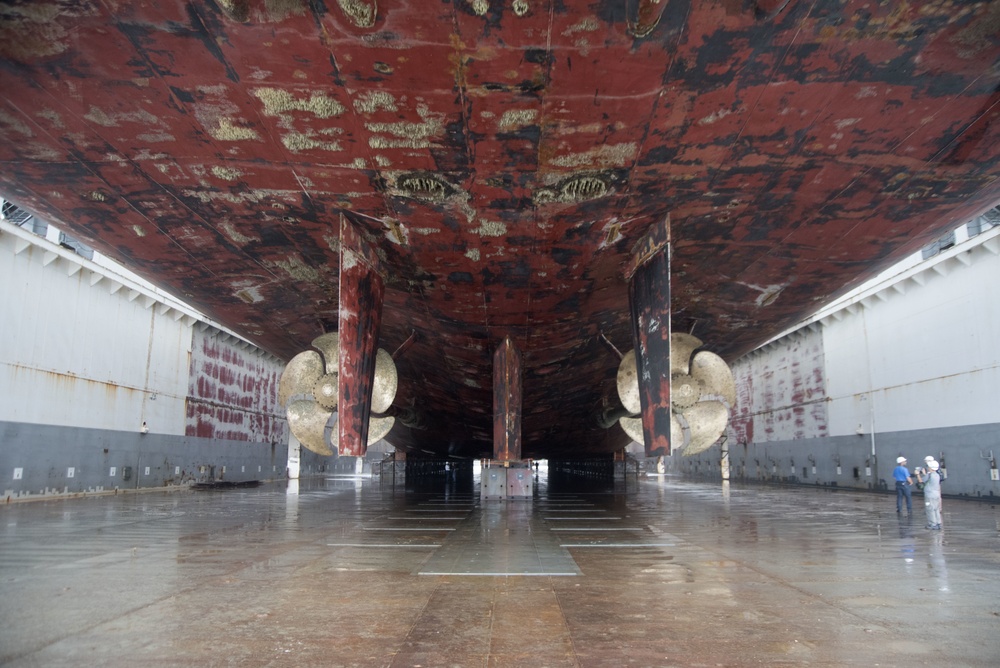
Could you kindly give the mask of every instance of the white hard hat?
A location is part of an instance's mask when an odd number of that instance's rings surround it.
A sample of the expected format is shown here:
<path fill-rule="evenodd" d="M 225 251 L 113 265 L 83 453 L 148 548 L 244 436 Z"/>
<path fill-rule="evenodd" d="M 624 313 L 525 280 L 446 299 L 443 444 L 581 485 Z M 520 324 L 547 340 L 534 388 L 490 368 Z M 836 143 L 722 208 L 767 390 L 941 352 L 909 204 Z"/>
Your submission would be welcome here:
<path fill-rule="evenodd" d="M 935 457 L 929 455 L 924 458 L 924 460 L 927 464 L 928 463 L 932 461 L 935 461 Z"/>
<path fill-rule="evenodd" d="M 901 457 L 897 457 L 897 464 L 901 464 L 907 461 L 905 457 L 899 456 Z"/>
<path fill-rule="evenodd" d="M 937 461 L 931 460 L 928 464 L 929 468 L 933 470 L 937 470 L 939 467 L 939 465 Z"/>

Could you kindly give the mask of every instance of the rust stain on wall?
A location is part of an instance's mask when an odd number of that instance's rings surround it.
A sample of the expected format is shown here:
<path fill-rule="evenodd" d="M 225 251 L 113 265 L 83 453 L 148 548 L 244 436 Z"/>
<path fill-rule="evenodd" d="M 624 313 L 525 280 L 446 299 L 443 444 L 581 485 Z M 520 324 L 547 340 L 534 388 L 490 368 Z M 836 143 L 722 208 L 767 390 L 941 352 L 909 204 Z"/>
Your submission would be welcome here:
<path fill-rule="evenodd" d="M 282 443 L 287 442 L 287 427 L 283 407 L 278 406 L 277 391 L 282 365 L 268 356 L 262 356 L 221 341 L 208 330 L 202 332 L 195 328 L 192 348 L 188 395 L 186 405 L 186 435 L 204 438 L 259 442 Z"/>
<path fill-rule="evenodd" d="M 743 359 L 733 367 L 737 388 L 737 400 L 730 426 L 737 443 L 759 443 L 821 437 L 828 435 L 827 395 L 821 334 L 816 332 L 785 339 Z"/>

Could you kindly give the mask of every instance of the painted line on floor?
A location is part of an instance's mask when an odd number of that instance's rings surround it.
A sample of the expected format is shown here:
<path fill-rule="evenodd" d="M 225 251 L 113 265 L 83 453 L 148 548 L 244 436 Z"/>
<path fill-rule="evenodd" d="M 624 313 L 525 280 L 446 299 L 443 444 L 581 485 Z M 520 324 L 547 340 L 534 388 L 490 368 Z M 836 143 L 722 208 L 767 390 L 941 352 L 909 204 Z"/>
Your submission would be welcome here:
<path fill-rule="evenodd" d="M 430 527 L 414 528 L 406 527 L 408 528 L 396 527 L 365 527 L 364 531 L 455 531 L 455 528 L 446 528 Z"/>
<path fill-rule="evenodd" d="M 623 518 L 611 516 L 605 516 L 603 517 L 545 517 L 544 520 L 563 521 L 597 521 L 620 520 Z"/>
<path fill-rule="evenodd" d="M 497 577 L 520 576 L 577 576 L 577 573 L 563 572 L 420 572 L 419 575 L 446 576 L 476 576 Z"/>
<path fill-rule="evenodd" d="M 327 546 L 334 547 L 348 547 L 371 548 L 391 548 L 395 547 L 402 548 L 438 548 L 442 546 L 438 544 L 381 544 L 359 543 L 336 543 L 332 544 L 327 544 Z"/>
<path fill-rule="evenodd" d="M 417 513 L 433 513 L 450 512 L 456 509 L 430 509 L 426 510 L 420 509 L 408 509 L 404 512 Z"/>
<path fill-rule="evenodd" d="M 589 509 L 573 509 L 565 508 L 545 507 L 539 506 L 539 510 L 548 510 L 566 513 L 577 513 L 600 512 L 608 512 L 604 509 L 593 508 Z"/>
<path fill-rule="evenodd" d="M 645 531 L 645 529 L 639 528 L 619 528 L 609 527 L 598 528 L 551 528 L 550 531 L 566 531 L 573 532 L 575 531 L 579 532 L 588 531 L 618 531 L 641 532 Z"/>
<path fill-rule="evenodd" d="M 605 544 L 598 544 L 591 543 L 587 544 L 560 544 L 560 547 L 567 548 L 624 548 L 647 547 L 660 547 L 677 546 L 673 543 L 627 543 Z"/>

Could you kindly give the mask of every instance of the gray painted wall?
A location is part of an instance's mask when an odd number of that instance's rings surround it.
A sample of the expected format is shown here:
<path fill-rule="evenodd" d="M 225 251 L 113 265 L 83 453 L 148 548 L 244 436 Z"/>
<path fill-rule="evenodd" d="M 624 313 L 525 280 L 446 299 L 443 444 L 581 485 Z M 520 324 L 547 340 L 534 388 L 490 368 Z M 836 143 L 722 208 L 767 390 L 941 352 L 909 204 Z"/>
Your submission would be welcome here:
<path fill-rule="evenodd" d="M 236 482 L 286 478 L 287 445 L 162 434 L 130 432 L 0 421 L 0 487 L 4 500 L 13 500 L 143 489 L 181 487 L 197 482 L 223 481 Z M 300 476 L 355 472 L 356 461 L 353 457 L 342 458 L 321 456 L 303 449 Z M 372 451 L 371 459 L 381 459 L 386 453 Z M 368 462 L 364 472 L 370 473 L 372 462 Z"/>
<path fill-rule="evenodd" d="M 983 498 L 1000 498 L 1000 481 L 991 480 L 991 452 L 994 457 L 993 467 L 1000 456 L 1000 423 L 985 424 L 875 434 L 875 458 L 873 459 L 871 435 L 827 437 L 765 443 L 729 444 L 731 480 L 780 482 L 796 484 L 836 486 L 860 489 L 889 489 L 893 488 L 892 475 L 896 458 L 901 455 L 907 458 L 910 470 L 923 464 L 924 456 L 931 455 L 945 463 L 947 477 L 943 487 L 944 494 Z M 704 452 L 690 457 L 675 455 L 667 458 L 668 471 L 703 479 L 721 479 L 721 447 L 717 445 Z M 866 467 L 871 467 L 871 475 L 867 474 Z"/>
<path fill-rule="evenodd" d="M 236 482 L 285 478 L 287 447 L 282 445 L 149 433 L 129 432 L 0 421 L 0 487 L 6 499 L 146 488 L 159 488 L 215 480 Z"/>

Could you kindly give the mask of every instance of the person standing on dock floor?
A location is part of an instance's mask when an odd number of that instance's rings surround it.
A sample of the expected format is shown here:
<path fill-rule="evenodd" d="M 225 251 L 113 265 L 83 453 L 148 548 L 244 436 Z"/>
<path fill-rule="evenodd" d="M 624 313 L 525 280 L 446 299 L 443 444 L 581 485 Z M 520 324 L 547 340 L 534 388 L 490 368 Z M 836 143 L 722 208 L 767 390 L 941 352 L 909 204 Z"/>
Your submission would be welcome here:
<path fill-rule="evenodd" d="M 893 476 L 895 480 L 896 494 L 897 513 L 901 513 L 902 500 L 905 496 L 907 513 L 912 513 L 912 480 L 906 465 L 907 461 L 905 457 L 901 456 L 897 458 L 897 466 L 893 471 Z"/>
<path fill-rule="evenodd" d="M 942 530 L 941 505 L 941 491 L 939 465 L 937 461 L 932 460 L 927 463 L 927 469 L 917 472 L 918 480 L 922 483 L 925 502 L 928 529 L 937 530 Z"/>

